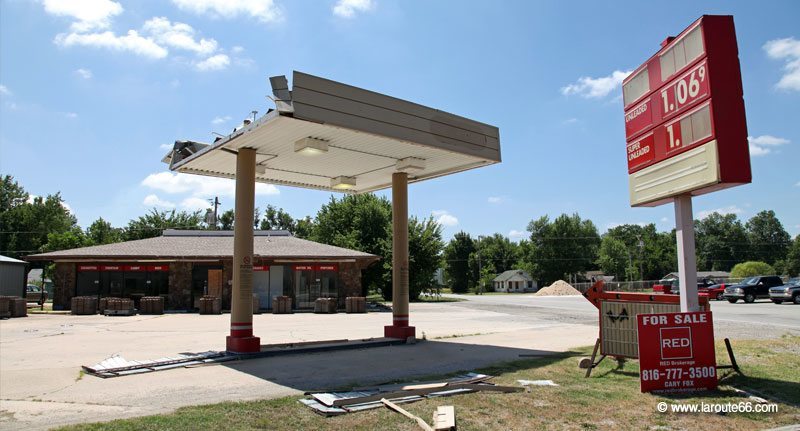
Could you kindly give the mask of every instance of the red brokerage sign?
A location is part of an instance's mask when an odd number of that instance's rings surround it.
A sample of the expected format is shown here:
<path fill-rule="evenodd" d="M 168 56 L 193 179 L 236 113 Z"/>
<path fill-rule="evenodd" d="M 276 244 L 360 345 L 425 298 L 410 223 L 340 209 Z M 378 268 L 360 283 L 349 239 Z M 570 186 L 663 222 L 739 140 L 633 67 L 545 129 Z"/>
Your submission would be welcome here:
<path fill-rule="evenodd" d="M 689 312 L 684 313 L 642 314 L 637 315 L 640 369 L 641 392 L 685 392 L 716 389 L 717 385 L 713 327 L 711 312 Z"/>
<path fill-rule="evenodd" d="M 732 16 L 711 16 L 705 15 L 675 37 L 666 39 L 658 52 L 623 81 L 623 92 L 627 158 L 629 175 L 646 170 L 631 181 L 632 205 L 655 205 L 666 202 L 667 197 L 690 192 L 697 195 L 751 181 L 748 144 L 738 51 Z M 685 166 L 676 166 L 672 169 L 663 170 L 663 166 L 674 165 L 675 159 L 666 164 L 661 163 L 712 142 L 706 149 L 715 154 L 686 154 L 680 159 L 696 157 L 686 163 L 695 167 L 705 162 L 706 175 Z M 648 168 L 657 165 L 661 171 L 651 177 L 645 177 Z M 663 184 L 662 191 L 654 185 Z"/>

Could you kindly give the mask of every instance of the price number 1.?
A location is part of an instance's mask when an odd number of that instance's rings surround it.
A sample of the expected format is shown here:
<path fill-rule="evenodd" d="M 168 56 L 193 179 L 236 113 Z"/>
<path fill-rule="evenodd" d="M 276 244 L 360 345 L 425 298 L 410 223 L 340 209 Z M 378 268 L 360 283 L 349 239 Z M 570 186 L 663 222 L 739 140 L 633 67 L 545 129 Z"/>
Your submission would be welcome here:
<path fill-rule="evenodd" d="M 663 104 L 663 110 L 665 115 L 669 114 L 692 100 L 700 94 L 701 90 L 701 84 L 704 83 L 706 75 L 706 65 L 704 64 L 679 81 L 674 86 L 674 101 L 673 103 L 667 90 L 661 92 Z"/>

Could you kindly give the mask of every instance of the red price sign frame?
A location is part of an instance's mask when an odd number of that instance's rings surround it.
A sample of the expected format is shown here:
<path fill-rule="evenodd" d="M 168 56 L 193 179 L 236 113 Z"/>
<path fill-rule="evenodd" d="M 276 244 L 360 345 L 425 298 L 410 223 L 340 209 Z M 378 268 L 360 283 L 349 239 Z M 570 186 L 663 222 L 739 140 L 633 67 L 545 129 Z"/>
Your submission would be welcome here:
<path fill-rule="evenodd" d="M 623 81 L 623 96 L 626 142 L 626 155 L 632 206 L 654 206 L 670 202 L 672 197 L 688 193 L 694 196 L 752 182 L 738 49 L 732 16 L 704 15 L 675 37 L 666 38 L 660 49 Z M 690 121 L 693 125 L 701 124 L 700 133 L 685 132 L 691 139 L 681 136 L 676 128 L 681 128 Z M 701 165 L 704 161 L 706 167 L 686 174 L 686 165 L 692 164 Z M 700 119 L 693 117 L 703 105 L 708 107 Z"/>
<path fill-rule="evenodd" d="M 716 362 L 712 312 L 699 312 L 646 314 L 637 315 L 638 346 L 640 367 L 640 387 L 642 392 L 673 393 L 691 392 L 716 389 L 717 385 Z"/>

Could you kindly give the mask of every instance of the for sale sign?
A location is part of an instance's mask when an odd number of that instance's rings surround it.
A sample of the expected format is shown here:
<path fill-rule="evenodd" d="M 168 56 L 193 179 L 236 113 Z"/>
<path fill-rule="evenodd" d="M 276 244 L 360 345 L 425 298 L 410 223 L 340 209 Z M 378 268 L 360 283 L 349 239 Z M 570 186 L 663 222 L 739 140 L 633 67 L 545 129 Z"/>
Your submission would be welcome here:
<path fill-rule="evenodd" d="M 667 393 L 686 392 L 715 389 L 717 385 L 713 327 L 711 312 L 689 312 L 684 313 L 640 314 L 637 317 L 638 330 L 641 391 Z"/>

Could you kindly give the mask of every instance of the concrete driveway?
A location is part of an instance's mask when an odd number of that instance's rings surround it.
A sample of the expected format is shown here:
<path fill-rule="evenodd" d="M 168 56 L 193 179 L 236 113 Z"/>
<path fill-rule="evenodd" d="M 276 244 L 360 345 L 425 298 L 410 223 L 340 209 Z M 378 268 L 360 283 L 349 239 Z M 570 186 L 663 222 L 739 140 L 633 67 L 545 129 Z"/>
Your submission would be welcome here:
<path fill-rule="evenodd" d="M 468 302 L 454 303 L 416 303 L 411 305 L 411 323 L 429 340 L 418 344 L 265 358 L 194 368 L 182 368 L 146 374 L 108 379 L 80 375 L 80 366 L 94 364 L 114 354 L 130 359 L 153 359 L 177 353 L 224 349 L 230 315 L 211 316 L 192 314 L 122 317 L 54 315 L 37 315 L 0 322 L 0 429 L 45 429 L 64 424 L 97 421 L 167 412 L 182 406 L 237 400 L 273 398 L 314 390 L 380 383 L 389 380 L 472 369 L 500 362 L 518 359 L 520 354 L 546 355 L 593 343 L 598 329 L 592 322 L 571 322 L 555 320 L 541 316 L 471 308 Z M 384 325 L 391 321 L 391 313 L 370 313 L 361 315 L 267 314 L 254 316 L 255 331 L 264 344 L 347 338 L 352 339 L 382 337 Z"/>

